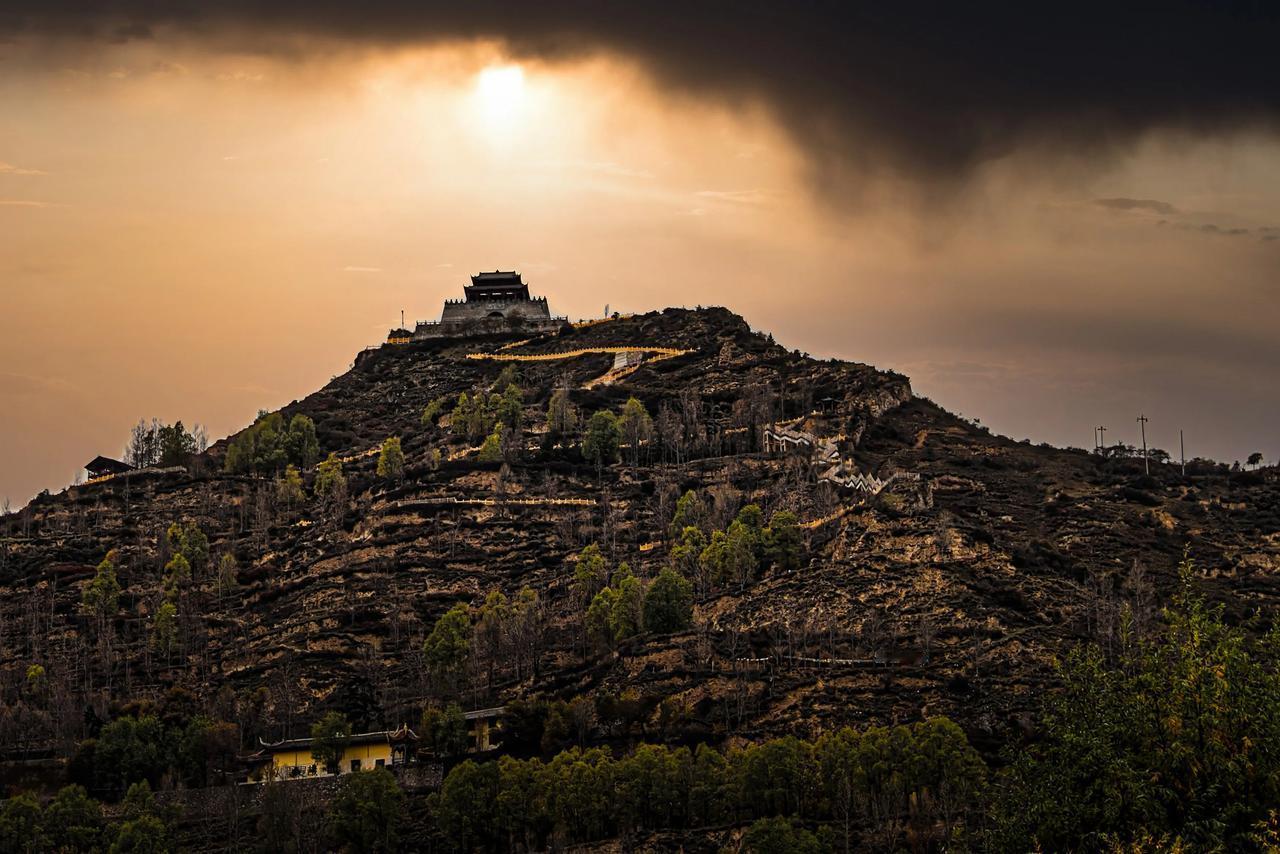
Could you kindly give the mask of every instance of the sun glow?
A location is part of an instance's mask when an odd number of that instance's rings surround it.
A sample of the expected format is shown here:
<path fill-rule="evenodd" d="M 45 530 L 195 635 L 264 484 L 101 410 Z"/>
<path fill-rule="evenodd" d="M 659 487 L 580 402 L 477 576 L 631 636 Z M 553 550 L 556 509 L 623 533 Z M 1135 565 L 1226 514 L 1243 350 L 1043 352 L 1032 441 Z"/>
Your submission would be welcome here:
<path fill-rule="evenodd" d="M 492 66 L 484 69 L 477 76 L 474 98 L 477 109 L 488 129 L 493 131 L 508 130 L 517 123 L 525 100 L 524 70 L 518 65 Z"/>

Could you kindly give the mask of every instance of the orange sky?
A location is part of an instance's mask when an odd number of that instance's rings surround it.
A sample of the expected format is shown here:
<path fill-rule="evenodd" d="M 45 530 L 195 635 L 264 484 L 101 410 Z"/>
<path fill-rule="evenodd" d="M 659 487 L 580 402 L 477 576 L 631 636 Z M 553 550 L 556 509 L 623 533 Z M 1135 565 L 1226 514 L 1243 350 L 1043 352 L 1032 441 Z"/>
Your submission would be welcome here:
<path fill-rule="evenodd" d="M 1188 453 L 1235 460 L 1255 450 L 1279 457 L 1280 149 L 1272 138 L 1242 134 L 1202 141 L 1156 133 L 1106 163 L 1022 149 L 987 164 L 960 189 L 933 195 L 869 168 L 839 205 L 814 182 L 826 180 L 762 104 L 715 102 L 665 89 L 637 66 L 607 56 L 516 66 L 492 45 L 461 43 L 418 49 L 374 49 L 281 59 L 148 40 L 48 62 L 12 55 L 0 83 L 0 493 L 19 505 L 41 488 L 60 489 L 95 454 L 118 455 L 139 416 L 204 423 L 215 438 L 320 386 L 400 319 L 432 319 L 472 271 L 516 267 L 559 314 L 576 317 L 694 303 L 727 305 L 790 347 L 889 367 L 909 374 L 917 391 L 1014 437 L 1088 446 L 1093 424 L 1106 423 L 1112 440 L 1136 441 L 1136 414 L 1150 415 L 1148 438 L 1176 453 L 1178 427 L 1187 429 Z"/>

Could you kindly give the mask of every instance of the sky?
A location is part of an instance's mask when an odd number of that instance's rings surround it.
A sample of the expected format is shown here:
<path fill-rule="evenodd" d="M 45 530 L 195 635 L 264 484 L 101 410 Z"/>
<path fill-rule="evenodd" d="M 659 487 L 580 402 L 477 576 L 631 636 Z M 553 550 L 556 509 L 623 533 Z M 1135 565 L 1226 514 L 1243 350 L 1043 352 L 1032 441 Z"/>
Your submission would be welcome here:
<path fill-rule="evenodd" d="M 1108 441 L 1138 442 L 1137 415 L 1148 415 L 1148 441 L 1177 455 L 1179 429 L 1189 456 L 1280 459 L 1280 141 L 1274 17 L 1201 18 L 1199 7 L 1169 3 L 1160 16 L 1092 15 L 1087 6 L 1041 20 L 995 13 L 950 20 L 945 5 L 851 17 L 833 4 L 685 4 L 545 3 L 442 6 L 369 2 L 354 19 L 343 4 L 220 4 L 217 18 L 177 4 L 44 4 L 38 13 L 0 15 L 0 492 L 17 507 L 41 489 L 60 490 L 92 456 L 121 454 L 131 425 L 142 417 L 204 424 L 214 439 L 320 387 L 405 317 L 432 320 L 475 271 L 516 268 L 557 313 L 575 318 L 677 305 L 726 305 L 788 347 L 907 373 L 917 393 L 1015 438 L 1090 448 L 1095 425 L 1106 424 Z"/>

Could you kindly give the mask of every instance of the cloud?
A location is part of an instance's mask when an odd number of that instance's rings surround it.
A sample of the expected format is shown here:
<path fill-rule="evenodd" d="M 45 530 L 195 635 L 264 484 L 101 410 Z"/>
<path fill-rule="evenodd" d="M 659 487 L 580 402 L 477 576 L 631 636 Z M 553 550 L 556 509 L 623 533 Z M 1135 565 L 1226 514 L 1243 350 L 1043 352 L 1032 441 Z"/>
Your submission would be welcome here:
<path fill-rule="evenodd" d="M 358 4 L 329 0 L 229 0 L 216 4 L 127 0 L 97 5 L 71 0 L 46 0 L 0 18 L 0 38 L 108 44 L 138 38 L 159 40 L 173 33 L 236 49 L 295 58 L 341 46 L 398 45 L 481 39 L 499 41 L 513 57 L 556 61 L 606 52 L 639 61 L 668 90 L 734 105 L 763 105 L 807 152 L 819 185 L 833 198 L 848 196 L 867 173 L 886 173 L 931 186 L 957 186 L 984 165 L 1025 147 L 1102 165 L 1153 129 L 1211 136 L 1247 129 L 1275 130 L 1280 114 L 1279 14 L 1268 4 L 1220 4 L 1175 0 L 1158 6 L 1094 2 L 1049 4 L 1001 2 L 978 5 L 930 0 L 910 4 L 701 2 L 597 0 L 473 0 L 367 0 Z"/>
<path fill-rule="evenodd" d="M 0 393 L 7 397 L 39 397 L 49 394 L 65 394 L 80 391 L 76 385 L 60 377 L 45 377 L 23 374 L 0 372 Z"/>
<path fill-rule="evenodd" d="M 1093 204 L 1109 209 L 1125 211 L 1143 211 L 1166 215 L 1173 215 L 1179 213 L 1176 207 L 1166 202 L 1150 199 L 1137 199 L 1120 197 L 1095 199 Z"/>
<path fill-rule="evenodd" d="M 0 199 L 0 206 L 15 207 L 43 208 L 58 207 L 64 206 L 57 203 L 53 203 L 34 200 L 16 199 Z"/>
<path fill-rule="evenodd" d="M 753 189 L 751 190 L 731 190 L 727 191 L 709 190 L 696 191 L 696 195 L 703 198 L 735 204 L 748 205 L 758 205 L 767 201 L 768 195 L 765 191 Z"/>
<path fill-rule="evenodd" d="M 1211 216 L 1229 219 L 1241 219 L 1229 213 L 1195 212 L 1184 212 L 1168 202 L 1151 199 L 1139 199 L 1123 197 L 1094 199 L 1093 204 L 1107 209 L 1138 214 L 1158 214 L 1162 217 L 1154 222 L 1155 227 L 1166 227 L 1218 237 L 1242 237 L 1255 236 L 1264 243 L 1280 238 L 1280 228 L 1269 226 L 1248 227 L 1243 225 L 1229 225 L 1204 221 Z"/>
<path fill-rule="evenodd" d="M 583 169 L 587 171 L 619 177 L 641 179 L 649 179 L 654 177 L 652 173 L 646 170 L 632 168 L 614 162 L 600 161 L 585 161 L 580 164 Z"/>
<path fill-rule="evenodd" d="M 1203 233 L 1225 236 L 1245 236 L 1250 234 L 1250 229 L 1241 227 L 1224 227 L 1211 223 L 1199 225 L 1197 229 Z"/>
<path fill-rule="evenodd" d="M 37 169 L 21 168 L 0 160 L 0 174 L 24 175 L 29 176 L 41 176 L 46 175 L 49 173 Z"/>
<path fill-rule="evenodd" d="M 383 272 L 383 268 L 378 267 L 349 265 L 342 268 L 342 272 L 361 273 L 379 273 Z"/>

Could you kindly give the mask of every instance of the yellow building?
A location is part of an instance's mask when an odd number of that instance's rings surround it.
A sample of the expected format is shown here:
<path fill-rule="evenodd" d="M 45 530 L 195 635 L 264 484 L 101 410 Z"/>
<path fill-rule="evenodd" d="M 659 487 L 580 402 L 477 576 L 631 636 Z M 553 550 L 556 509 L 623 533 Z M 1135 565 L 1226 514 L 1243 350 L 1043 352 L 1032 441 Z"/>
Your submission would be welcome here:
<path fill-rule="evenodd" d="M 352 734 L 346 742 L 336 772 L 344 774 L 384 767 L 392 767 L 405 764 L 410 760 L 417 737 L 406 725 L 396 730 Z M 300 738 L 271 743 L 262 742 L 262 749 L 255 757 L 260 768 L 256 776 L 260 779 L 288 779 L 329 775 L 330 771 L 312 755 L 313 738 Z"/>

